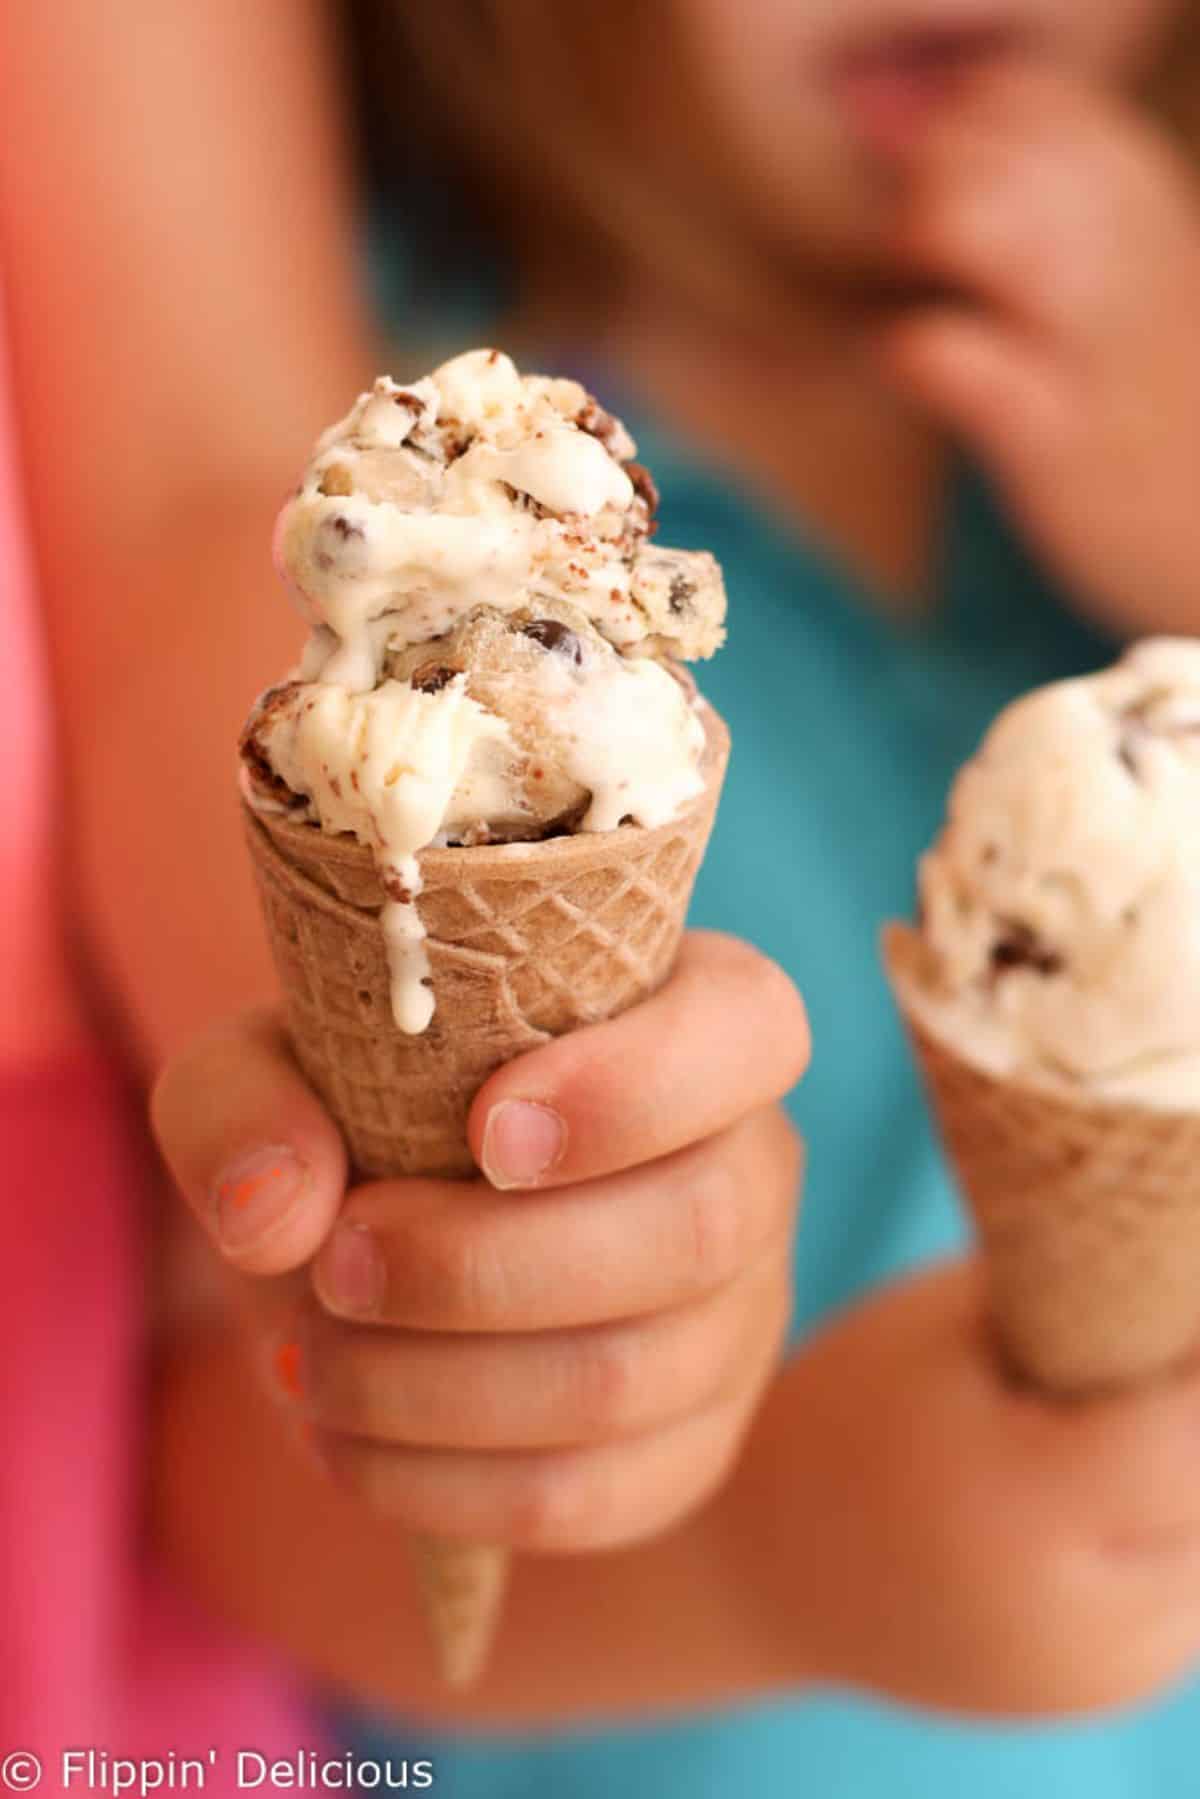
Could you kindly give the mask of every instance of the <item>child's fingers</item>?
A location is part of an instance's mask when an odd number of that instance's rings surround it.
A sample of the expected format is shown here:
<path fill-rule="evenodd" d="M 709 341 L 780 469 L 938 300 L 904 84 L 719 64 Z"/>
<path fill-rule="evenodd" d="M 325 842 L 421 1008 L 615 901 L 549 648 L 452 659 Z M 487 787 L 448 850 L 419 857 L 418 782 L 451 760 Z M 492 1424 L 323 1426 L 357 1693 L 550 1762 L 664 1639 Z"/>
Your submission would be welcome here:
<path fill-rule="evenodd" d="M 166 1067 L 150 1101 L 153 1126 L 166 1161 L 192 1207 L 227 1259 L 250 1274 L 278 1274 L 298 1267 L 310 1257 L 327 1234 L 340 1205 L 346 1178 L 346 1157 L 340 1134 L 294 1064 L 278 1019 L 271 1013 L 245 1013 L 192 1045 Z"/>
<path fill-rule="evenodd" d="M 518 1551 L 577 1552 L 632 1545 L 668 1528 L 707 1499 L 728 1471 L 747 1420 L 747 1403 L 743 1397 L 624 1442 L 542 1450 L 477 1451 L 403 1448 L 318 1429 L 312 1443 L 335 1478 L 370 1510 L 412 1530 L 503 1544 Z"/>
<path fill-rule="evenodd" d="M 888 327 L 879 337 L 877 347 L 883 366 L 893 380 L 1000 472 L 1023 482 L 1035 479 L 1039 465 L 1060 449 L 1069 420 L 1070 400 L 1062 368 L 1017 325 L 949 306 L 913 314 Z"/>
<path fill-rule="evenodd" d="M 936 133 L 921 164 L 913 169 L 892 241 L 899 265 L 957 286 L 1026 325 L 1070 336 L 1078 327 L 1081 303 L 1095 286 L 1099 247 L 1110 234 L 1100 229 L 1096 173 L 1063 149 L 1007 145 L 1001 140 L 981 142 L 975 127 L 965 124 Z"/>
<path fill-rule="evenodd" d="M 775 1242 L 734 1282 L 689 1304 L 612 1324 L 504 1334 L 369 1329 L 340 1322 L 313 1308 L 302 1319 L 296 1339 L 304 1375 L 300 1397 L 306 1414 L 322 1428 L 402 1446 L 477 1449 L 541 1448 L 620 1440 L 668 1424 L 760 1384 L 778 1349 L 791 1304 L 787 1248 Z"/>
<path fill-rule="evenodd" d="M 1154 276 L 1138 246 L 1174 250 L 1189 203 L 1177 161 L 1156 132 L 1129 110 L 1056 73 L 1032 65 L 1003 71 L 971 85 L 909 153 L 894 250 L 900 264 L 949 281 L 1078 349 L 1106 320 L 1127 315 Z"/>
<path fill-rule="evenodd" d="M 805 1010 L 793 984 L 776 965 L 739 940 L 709 933 L 687 936 L 674 974 L 658 994 L 616 1018 L 557 1039 L 505 1066 L 488 1080 L 472 1105 L 468 1130 L 473 1151 L 489 1182 L 500 1188 L 554 1186 L 584 1181 L 651 1161 L 725 1129 L 743 1115 L 783 1096 L 804 1072 L 809 1048 Z"/>
<path fill-rule="evenodd" d="M 441 1332 L 524 1332 L 603 1323 L 685 1303 L 736 1278 L 747 1264 L 791 1229 L 799 1192 L 799 1159 L 796 1136 L 778 1108 L 765 1108 L 720 1135 L 648 1166 L 565 1190 L 502 1196 L 481 1182 L 376 1182 L 351 1191 L 335 1232 L 316 1260 L 312 1282 L 326 1310 L 345 1319 Z"/>

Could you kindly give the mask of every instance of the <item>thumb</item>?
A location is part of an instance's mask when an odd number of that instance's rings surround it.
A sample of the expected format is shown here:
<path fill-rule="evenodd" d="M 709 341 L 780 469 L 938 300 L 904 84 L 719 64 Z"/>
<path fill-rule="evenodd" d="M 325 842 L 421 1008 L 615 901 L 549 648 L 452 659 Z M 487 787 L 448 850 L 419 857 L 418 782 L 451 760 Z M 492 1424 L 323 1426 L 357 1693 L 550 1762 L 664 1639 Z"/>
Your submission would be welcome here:
<path fill-rule="evenodd" d="M 234 1266 L 249 1274 L 281 1274 L 298 1268 L 311 1258 L 328 1233 L 339 1210 L 347 1176 L 345 1150 L 336 1127 L 301 1076 L 273 1013 L 245 1013 L 196 1041 L 166 1067 L 151 1097 L 151 1122 L 165 1160 L 193 1210 L 223 1256 Z"/>

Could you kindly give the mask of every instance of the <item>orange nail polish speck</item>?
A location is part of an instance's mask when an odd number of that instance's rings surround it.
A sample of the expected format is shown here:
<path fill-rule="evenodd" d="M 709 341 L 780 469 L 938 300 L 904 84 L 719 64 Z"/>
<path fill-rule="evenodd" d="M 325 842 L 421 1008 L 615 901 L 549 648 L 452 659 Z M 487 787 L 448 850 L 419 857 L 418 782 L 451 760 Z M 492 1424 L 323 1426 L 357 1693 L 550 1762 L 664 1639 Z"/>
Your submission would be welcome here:
<path fill-rule="evenodd" d="M 285 1145 L 266 1146 L 241 1157 L 221 1172 L 214 1184 L 213 1201 L 215 1231 L 221 1246 L 237 1255 L 253 1250 L 269 1231 L 276 1230 L 306 1191 L 307 1170 L 296 1154 Z"/>
<path fill-rule="evenodd" d="M 286 1172 L 282 1164 L 277 1164 L 251 1177 L 226 1183 L 220 1191 L 221 1200 L 239 1210 L 243 1210 L 251 1204 L 257 1195 L 272 1184 L 283 1179 Z"/>
<path fill-rule="evenodd" d="M 291 1397 L 299 1397 L 302 1392 L 300 1345 L 294 1341 L 288 1341 L 279 1346 L 275 1354 L 274 1363 L 276 1377 L 281 1388 Z"/>

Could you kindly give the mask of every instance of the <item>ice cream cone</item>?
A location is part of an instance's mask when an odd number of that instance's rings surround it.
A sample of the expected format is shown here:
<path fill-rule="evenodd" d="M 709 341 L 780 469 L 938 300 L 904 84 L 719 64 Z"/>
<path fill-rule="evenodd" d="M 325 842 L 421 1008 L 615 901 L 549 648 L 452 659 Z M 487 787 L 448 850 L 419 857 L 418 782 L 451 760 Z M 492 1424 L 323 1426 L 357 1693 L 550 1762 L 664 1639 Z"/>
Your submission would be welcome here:
<path fill-rule="evenodd" d="M 1200 1115 L 1124 1103 L 1096 1101 L 986 1072 L 938 1034 L 922 1001 L 924 947 L 916 930 L 894 924 L 884 932 L 884 959 L 942 1134 L 984 1251 L 994 1316 L 1006 1352 L 1017 1370 L 1044 1389 L 1069 1394 L 1132 1383 L 1168 1370 L 1200 1342 Z"/>
<path fill-rule="evenodd" d="M 387 958 L 378 916 L 384 897 L 371 851 L 353 839 L 246 807 L 247 833 L 297 1059 L 343 1131 L 355 1171 L 364 1176 L 475 1174 L 465 1123 L 473 1094 L 496 1067 L 550 1038 L 614 1015 L 641 1000 L 665 980 L 675 959 L 693 883 L 710 832 L 728 756 L 728 734 L 717 714 L 705 706 L 705 792 L 670 823 L 650 830 L 631 826 L 538 842 L 422 851 L 420 912 L 426 931 L 436 1011 L 426 1032 L 404 1036 L 393 1021 Z M 483 1667 L 499 1612 L 505 1572 L 504 1552 L 484 1546 L 421 1538 L 416 1562 L 439 1663 L 448 1682 L 466 1683 Z"/>

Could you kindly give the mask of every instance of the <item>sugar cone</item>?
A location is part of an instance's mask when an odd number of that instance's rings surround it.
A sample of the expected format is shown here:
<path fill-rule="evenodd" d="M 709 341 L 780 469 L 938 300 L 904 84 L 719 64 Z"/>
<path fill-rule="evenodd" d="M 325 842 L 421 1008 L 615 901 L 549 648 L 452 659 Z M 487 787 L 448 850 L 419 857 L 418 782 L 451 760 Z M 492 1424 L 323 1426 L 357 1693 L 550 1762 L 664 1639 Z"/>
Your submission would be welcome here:
<path fill-rule="evenodd" d="M 422 852 L 419 909 L 425 926 L 436 1010 L 422 1035 L 402 1035 L 393 1024 L 386 956 L 378 915 L 384 897 L 371 852 L 354 839 L 245 808 L 246 830 L 297 1059 L 342 1129 L 355 1172 L 369 1177 L 420 1174 L 454 1178 L 477 1173 L 465 1133 L 472 1096 L 494 1068 L 550 1038 L 617 1014 L 648 995 L 668 977 L 678 949 L 694 879 L 708 841 L 728 757 L 729 735 L 717 714 L 705 706 L 705 791 L 678 819 L 663 827 L 578 834 L 539 842 Z M 414 1562 L 439 1665 L 448 1682 L 464 1685 L 483 1668 L 500 1610 L 506 1567 L 503 1550 L 424 1537 L 414 1541 Z"/>
<path fill-rule="evenodd" d="M 921 1000 L 923 943 L 914 929 L 894 924 L 884 934 L 884 958 L 945 1143 L 984 1250 L 993 1311 L 1003 1345 L 1016 1369 L 1047 1391 L 1074 1394 L 1136 1382 L 1169 1370 L 1200 1342 L 1200 1116 L 1114 1102 L 1095 1103 L 981 1070 L 935 1033 Z"/>
<path fill-rule="evenodd" d="M 443 1678 L 449 1686 L 466 1687 L 483 1671 L 500 1617 L 508 1571 L 507 1552 L 489 1545 L 454 1541 L 416 1533 L 408 1541 L 422 1606 Z"/>

